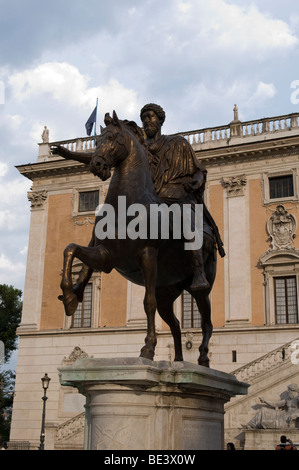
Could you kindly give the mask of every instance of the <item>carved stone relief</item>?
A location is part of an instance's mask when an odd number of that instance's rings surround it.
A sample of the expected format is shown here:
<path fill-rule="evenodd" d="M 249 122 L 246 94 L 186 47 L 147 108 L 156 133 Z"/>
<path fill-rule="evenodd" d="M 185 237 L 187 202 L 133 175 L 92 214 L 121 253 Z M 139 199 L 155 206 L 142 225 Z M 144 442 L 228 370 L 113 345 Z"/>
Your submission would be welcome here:
<path fill-rule="evenodd" d="M 77 226 L 81 226 L 85 225 L 87 228 L 89 225 L 89 224 L 93 225 L 95 224 L 95 220 L 94 220 L 89 217 L 83 217 L 83 218 L 79 216 L 76 216 L 73 218 L 74 222 L 74 226 L 79 225 Z"/>
<path fill-rule="evenodd" d="M 268 233 L 271 238 L 271 246 L 272 250 L 293 249 L 293 242 L 296 235 L 297 223 L 295 217 L 287 211 L 283 205 L 277 205 L 275 212 L 271 216 L 268 221 L 267 225 L 267 229 Z"/>
<path fill-rule="evenodd" d="M 28 192 L 27 195 L 28 200 L 31 202 L 31 209 L 34 210 L 43 209 L 45 201 L 47 200 L 47 191 L 31 191 L 33 192 Z"/>
<path fill-rule="evenodd" d="M 233 197 L 244 196 L 244 188 L 246 187 L 247 183 L 247 179 L 243 174 L 243 176 L 224 178 L 221 180 L 222 186 L 226 189 L 227 193 L 227 197 Z"/>
<path fill-rule="evenodd" d="M 76 346 L 68 357 L 65 357 L 63 360 L 63 364 L 68 364 L 73 363 L 78 359 L 88 358 L 89 357 L 87 353 L 84 351 L 78 346 Z"/>

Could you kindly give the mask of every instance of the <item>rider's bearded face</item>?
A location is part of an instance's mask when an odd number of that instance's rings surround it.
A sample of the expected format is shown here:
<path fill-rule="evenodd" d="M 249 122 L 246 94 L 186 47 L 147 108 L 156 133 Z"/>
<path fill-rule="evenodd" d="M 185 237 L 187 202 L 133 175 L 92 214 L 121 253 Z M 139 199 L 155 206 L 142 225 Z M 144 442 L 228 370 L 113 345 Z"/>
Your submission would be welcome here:
<path fill-rule="evenodd" d="M 153 138 L 161 128 L 161 123 L 158 117 L 155 112 L 151 111 L 145 111 L 142 116 L 142 120 L 144 128 L 144 130 L 148 138 Z"/>

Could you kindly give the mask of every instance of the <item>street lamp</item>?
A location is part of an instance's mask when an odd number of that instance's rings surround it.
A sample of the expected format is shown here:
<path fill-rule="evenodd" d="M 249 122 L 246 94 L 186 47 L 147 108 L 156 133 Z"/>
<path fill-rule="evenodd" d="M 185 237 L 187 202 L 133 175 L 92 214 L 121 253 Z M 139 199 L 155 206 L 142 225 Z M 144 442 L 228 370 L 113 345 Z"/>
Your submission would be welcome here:
<path fill-rule="evenodd" d="M 44 450 L 45 432 L 45 417 L 46 405 L 46 401 L 48 397 L 46 396 L 46 392 L 49 386 L 49 383 L 51 379 L 49 378 L 47 373 L 45 373 L 44 377 L 41 379 L 42 383 L 42 387 L 44 391 L 44 396 L 42 397 L 43 403 L 42 423 L 41 429 L 40 442 L 39 450 Z"/>

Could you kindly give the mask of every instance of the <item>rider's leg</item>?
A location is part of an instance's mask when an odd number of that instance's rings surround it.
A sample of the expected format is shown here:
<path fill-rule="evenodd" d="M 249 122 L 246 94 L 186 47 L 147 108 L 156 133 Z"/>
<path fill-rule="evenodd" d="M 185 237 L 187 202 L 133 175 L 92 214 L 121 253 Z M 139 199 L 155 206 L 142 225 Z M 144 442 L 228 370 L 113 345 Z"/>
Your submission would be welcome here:
<path fill-rule="evenodd" d="M 194 290 L 208 289 L 209 288 L 209 284 L 206 278 L 204 268 L 202 249 L 197 250 L 191 251 L 192 263 L 193 271 L 194 275 L 193 280 L 191 285 L 191 289 Z"/>
<path fill-rule="evenodd" d="M 209 283 L 206 278 L 204 267 L 202 247 L 198 248 L 195 242 L 193 249 L 189 250 L 191 251 L 192 265 L 194 277 L 191 286 L 191 290 L 200 290 L 207 289 L 210 287 Z M 203 231 L 200 238 L 199 230 L 203 230 L 203 221 L 202 219 L 201 224 L 195 219 L 201 215 L 197 213 L 195 207 L 196 203 L 191 200 L 191 212 L 190 214 L 191 218 L 190 222 L 192 231 L 195 235 L 194 238 L 193 243 L 198 239 L 202 238 L 203 243 Z"/>

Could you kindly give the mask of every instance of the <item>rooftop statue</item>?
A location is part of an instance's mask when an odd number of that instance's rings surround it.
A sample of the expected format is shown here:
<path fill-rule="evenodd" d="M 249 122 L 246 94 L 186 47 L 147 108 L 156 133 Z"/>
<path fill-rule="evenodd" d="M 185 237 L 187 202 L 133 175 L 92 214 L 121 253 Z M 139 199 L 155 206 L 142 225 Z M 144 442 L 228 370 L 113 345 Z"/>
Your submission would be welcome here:
<path fill-rule="evenodd" d="M 100 237 L 98 228 L 104 225 L 106 215 L 101 210 L 97 213 L 93 235 L 88 247 L 71 244 L 64 250 L 64 262 L 61 286 L 63 293 L 62 298 L 66 315 L 73 315 L 83 296 L 84 289 L 94 270 L 108 273 L 115 269 L 130 281 L 145 286 L 144 307 L 147 318 L 147 335 L 140 356 L 153 360 L 157 340 L 155 328 L 155 314 L 156 310 L 171 329 L 174 340 L 176 361 L 183 361 L 180 325 L 173 312 L 173 303 L 185 289 L 193 296 L 201 314 L 203 335 L 198 364 L 209 366 L 208 349 L 209 341 L 212 334 L 211 309 L 209 297 L 216 275 L 216 256 L 217 246 L 221 256 L 226 256 L 216 224 L 202 201 L 206 179 L 206 170 L 198 163 L 191 145 L 182 136 L 165 136 L 160 132 L 166 116 L 163 109 L 156 104 L 147 104 L 141 111 L 143 130 L 133 121 L 120 121 L 114 111 L 113 117 L 106 113 L 105 120 L 106 126 L 98 137 L 94 152 L 72 152 L 60 146 L 52 148 L 52 152 L 65 158 L 79 161 L 89 166 L 90 171 L 104 181 L 111 179 L 104 205 L 106 209 L 112 207 L 115 215 L 112 237 Z M 170 237 L 162 237 L 161 218 L 158 218 L 158 237 L 151 236 L 153 225 L 152 209 L 156 206 L 162 209 L 160 214 L 170 213 L 169 209 L 174 210 L 170 219 Z M 185 233 L 180 232 L 180 237 L 175 236 L 175 209 L 182 215 L 189 214 L 191 232 L 194 236 L 187 250 Z M 131 211 L 132 207 L 144 209 L 138 223 L 147 229 L 138 237 L 129 237 L 129 230 L 134 222 Z M 84 263 L 75 287 L 72 282 L 72 263 L 75 257 Z M 202 243 L 197 243 L 198 221 L 198 207 L 203 208 L 202 227 Z M 120 197 L 124 204 L 120 207 Z M 124 213 L 130 217 L 124 219 Z M 126 236 L 122 236 L 126 227 Z"/>

